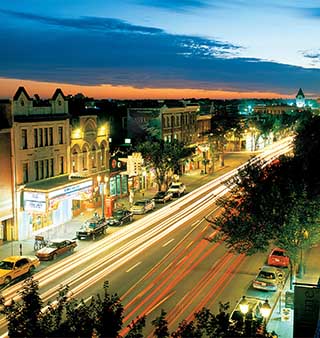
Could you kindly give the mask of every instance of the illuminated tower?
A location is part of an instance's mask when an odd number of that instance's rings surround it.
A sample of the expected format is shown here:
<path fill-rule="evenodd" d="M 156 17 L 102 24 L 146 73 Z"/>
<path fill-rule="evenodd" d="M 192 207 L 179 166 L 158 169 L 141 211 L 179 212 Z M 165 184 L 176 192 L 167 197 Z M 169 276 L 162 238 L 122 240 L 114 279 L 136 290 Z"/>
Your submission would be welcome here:
<path fill-rule="evenodd" d="M 305 107 L 305 96 L 301 88 L 300 88 L 296 96 L 296 106 L 299 108 Z"/>

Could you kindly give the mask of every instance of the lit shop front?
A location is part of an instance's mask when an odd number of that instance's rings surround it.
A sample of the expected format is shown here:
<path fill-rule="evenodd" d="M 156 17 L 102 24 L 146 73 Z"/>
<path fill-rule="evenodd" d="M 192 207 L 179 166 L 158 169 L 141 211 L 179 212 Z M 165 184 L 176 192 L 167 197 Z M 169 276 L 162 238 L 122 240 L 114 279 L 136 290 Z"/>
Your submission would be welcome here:
<path fill-rule="evenodd" d="M 84 179 L 46 190 L 44 189 L 36 189 L 26 188 L 23 193 L 23 206 L 24 210 L 20 215 L 19 238 L 28 238 L 42 231 L 62 224 L 72 219 L 73 218 L 75 205 L 79 210 L 84 210 L 86 207 L 86 202 L 92 198 L 92 193 L 93 183 L 91 178 L 89 179 Z"/>

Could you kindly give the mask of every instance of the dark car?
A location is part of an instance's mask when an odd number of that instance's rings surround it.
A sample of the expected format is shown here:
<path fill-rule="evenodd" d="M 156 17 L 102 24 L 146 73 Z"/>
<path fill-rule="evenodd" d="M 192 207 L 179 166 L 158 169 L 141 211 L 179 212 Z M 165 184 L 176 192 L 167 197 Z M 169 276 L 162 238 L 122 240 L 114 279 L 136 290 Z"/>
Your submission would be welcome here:
<path fill-rule="evenodd" d="M 107 220 L 107 224 L 111 226 L 120 226 L 126 223 L 129 223 L 133 221 L 133 214 L 130 210 L 124 209 L 115 209 L 112 214 L 112 217 L 108 218 Z"/>
<path fill-rule="evenodd" d="M 73 252 L 75 247 L 77 246 L 77 244 L 75 240 L 62 239 L 56 239 L 54 240 L 50 240 L 48 244 L 44 247 L 36 252 L 36 256 L 41 260 L 54 260 L 58 255 L 63 254 L 67 252 Z"/>
<path fill-rule="evenodd" d="M 173 198 L 173 194 L 171 192 L 165 191 L 158 191 L 154 197 L 153 196 L 153 200 L 157 203 L 165 203 L 172 200 Z"/>
<path fill-rule="evenodd" d="M 107 220 L 104 218 L 99 218 L 96 214 L 93 218 L 89 219 L 82 224 L 80 228 L 76 233 L 77 240 L 78 239 L 91 239 L 95 240 L 99 235 L 106 234 L 108 226 Z"/>

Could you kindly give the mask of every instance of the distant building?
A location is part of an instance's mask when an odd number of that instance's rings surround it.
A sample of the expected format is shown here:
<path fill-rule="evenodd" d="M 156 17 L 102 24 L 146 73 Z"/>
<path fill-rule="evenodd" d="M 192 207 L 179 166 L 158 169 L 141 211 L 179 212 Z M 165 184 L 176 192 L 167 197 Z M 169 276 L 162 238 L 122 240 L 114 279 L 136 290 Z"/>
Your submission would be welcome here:
<path fill-rule="evenodd" d="M 305 96 L 301 88 L 300 88 L 296 96 L 296 107 L 301 108 L 305 107 L 306 102 L 305 101 Z"/>
<path fill-rule="evenodd" d="M 162 140 L 170 142 L 175 139 L 185 143 L 186 144 L 191 144 L 195 142 L 197 133 L 197 116 L 199 109 L 199 105 L 195 103 L 190 103 L 183 101 L 174 100 L 152 101 L 148 102 L 146 101 L 144 106 L 140 105 L 137 107 L 132 106 L 127 109 L 127 124 L 128 138 L 137 139 L 143 138 L 147 134 Z"/>

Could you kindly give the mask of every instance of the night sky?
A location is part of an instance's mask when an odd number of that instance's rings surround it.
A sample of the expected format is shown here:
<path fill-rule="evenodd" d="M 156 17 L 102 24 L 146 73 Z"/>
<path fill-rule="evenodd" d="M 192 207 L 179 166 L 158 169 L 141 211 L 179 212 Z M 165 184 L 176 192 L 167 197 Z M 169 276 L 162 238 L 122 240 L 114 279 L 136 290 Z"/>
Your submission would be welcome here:
<path fill-rule="evenodd" d="M 30 95 L 51 96 L 58 86 L 67 94 L 81 93 L 98 98 L 157 98 L 208 97 L 212 98 L 271 97 L 293 97 L 301 86 L 308 97 L 318 97 L 320 92 L 320 0 L 179 0 L 62 0 L 11 0 L 0 2 L 0 98 L 12 97 L 19 86 L 24 85 Z"/>

